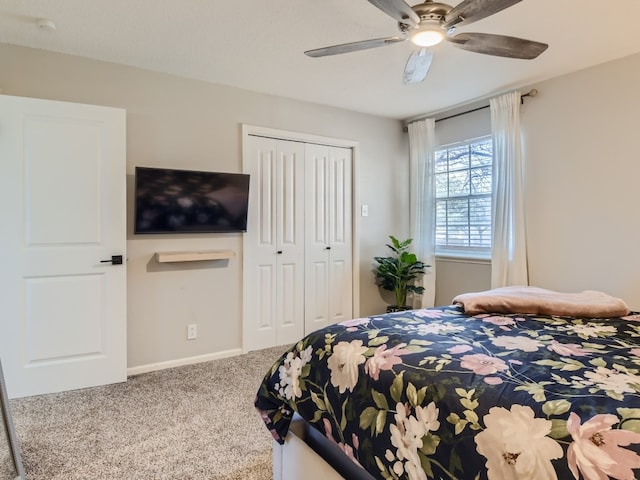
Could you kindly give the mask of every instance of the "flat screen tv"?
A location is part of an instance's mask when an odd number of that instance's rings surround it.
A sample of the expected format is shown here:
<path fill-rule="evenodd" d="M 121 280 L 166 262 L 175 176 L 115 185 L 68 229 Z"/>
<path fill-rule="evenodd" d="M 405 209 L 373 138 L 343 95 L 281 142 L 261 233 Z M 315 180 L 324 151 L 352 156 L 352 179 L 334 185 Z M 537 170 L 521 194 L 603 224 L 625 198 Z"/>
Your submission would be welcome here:
<path fill-rule="evenodd" d="M 135 167 L 135 208 L 134 231 L 137 234 L 187 233 L 238 232 L 246 231 L 247 225 L 249 186 L 249 175 L 245 174 L 198 171 L 143 167 Z"/>

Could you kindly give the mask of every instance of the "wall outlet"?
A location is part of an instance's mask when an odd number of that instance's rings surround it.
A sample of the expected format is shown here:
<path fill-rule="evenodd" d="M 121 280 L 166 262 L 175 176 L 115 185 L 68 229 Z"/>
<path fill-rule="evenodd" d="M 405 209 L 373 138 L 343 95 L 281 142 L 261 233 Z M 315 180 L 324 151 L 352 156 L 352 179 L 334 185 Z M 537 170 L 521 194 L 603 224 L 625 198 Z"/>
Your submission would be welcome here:
<path fill-rule="evenodd" d="M 187 327 L 187 338 L 188 340 L 192 340 L 197 338 L 197 324 L 189 324 Z"/>

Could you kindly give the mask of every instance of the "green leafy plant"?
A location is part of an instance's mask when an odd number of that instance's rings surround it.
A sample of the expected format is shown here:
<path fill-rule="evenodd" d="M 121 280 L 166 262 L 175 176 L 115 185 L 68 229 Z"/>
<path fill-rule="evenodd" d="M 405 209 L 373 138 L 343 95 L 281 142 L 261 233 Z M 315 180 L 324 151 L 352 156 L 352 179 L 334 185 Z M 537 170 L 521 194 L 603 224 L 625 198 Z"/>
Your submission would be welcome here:
<path fill-rule="evenodd" d="M 410 238 L 400 242 L 395 236 L 389 236 L 392 244 L 385 245 L 393 251 L 394 255 L 385 257 L 373 257 L 378 264 L 375 270 L 376 284 L 386 290 L 393 292 L 395 297 L 395 309 L 405 309 L 407 297 L 408 293 L 417 294 L 422 294 L 424 291 L 424 287 L 415 285 L 414 282 L 424 274 L 427 267 L 429 266 L 420 261 L 414 253 L 408 252 L 413 239 Z"/>

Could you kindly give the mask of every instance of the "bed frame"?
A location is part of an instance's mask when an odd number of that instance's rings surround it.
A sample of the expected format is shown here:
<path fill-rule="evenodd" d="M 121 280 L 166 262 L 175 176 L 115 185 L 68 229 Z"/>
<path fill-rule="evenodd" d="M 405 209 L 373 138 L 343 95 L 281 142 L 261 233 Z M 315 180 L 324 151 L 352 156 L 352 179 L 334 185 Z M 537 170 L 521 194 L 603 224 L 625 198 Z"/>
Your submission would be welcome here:
<path fill-rule="evenodd" d="M 310 426 L 300 417 L 296 414 L 292 420 L 289 432 L 283 445 L 273 441 L 273 480 L 298 480 L 302 478 L 306 480 L 339 480 L 343 479 L 356 480 L 376 480 L 370 474 L 356 464 L 335 444 L 330 441 L 316 429 Z"/>

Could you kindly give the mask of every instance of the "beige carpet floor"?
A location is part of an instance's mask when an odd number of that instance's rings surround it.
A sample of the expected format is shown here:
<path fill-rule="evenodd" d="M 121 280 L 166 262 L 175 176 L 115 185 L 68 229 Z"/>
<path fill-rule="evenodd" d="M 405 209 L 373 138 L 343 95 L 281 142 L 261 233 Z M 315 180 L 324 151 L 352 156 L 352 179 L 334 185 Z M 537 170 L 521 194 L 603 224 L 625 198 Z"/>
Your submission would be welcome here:
<path fill-rule="evenodd" d="M 287 348 L 277 347 L 229 358 L 133 376 L 125 383 L 47 395 L 11 400 L 10 404 L 28 480 L 151 479 L 271 480 L 272 476 L 271 457 L 271 437 L 252 404 L 263 375 Z"/>

